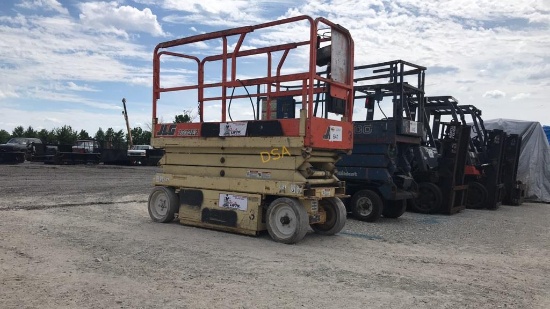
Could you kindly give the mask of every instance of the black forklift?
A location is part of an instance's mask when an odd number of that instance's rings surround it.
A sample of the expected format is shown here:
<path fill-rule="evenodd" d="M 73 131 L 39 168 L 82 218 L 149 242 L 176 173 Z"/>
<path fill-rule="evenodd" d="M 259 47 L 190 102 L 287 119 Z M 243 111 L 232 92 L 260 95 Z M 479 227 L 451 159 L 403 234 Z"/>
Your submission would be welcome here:
<path fill-rule="evenodd" d="M 465 175 L 471 184 L 468 191 L 467 204 L 467 208 L 478 209 L 482 208 L 493 209 L 497 209 L 502 203 L 505 193 L 505 188 L 502 176 L 501 169 L 504 151 L 504 147 L 507 135 L 502 129 L 486 130 L 483 122 L 481 110 L 472 105 L 459 105 L 458 109 L 462 115 L 470 115 L 472 120 L 473 125 L 472 145 L 477 154 L 480 164 L 477 168 L 480 172 L 480 177 L 474 173 Z"/>
<path fill-rule="evenodd" d="M 422 111 L 423 103 L 416 110 L 409 107 L 409 102 L 413 99 L 423 102 L 425 67 L 400 60 L 385 62 L 354 67 L 354 81 L 355 105 L 363 104 L 366 109 L 366 119 L 362 121 L 354 121 L 354 142 L 352 154 L 344 156 L 337 164 L 337 177 L 346 182 L 346 192 L 352 197 L 344 201 L 347 209 L 359 220 L 373 222 L 377 220 L 381 215 L 388 218 L 399 218 L 406 210 L 408 200 L 417 198 L 418 186 L 411 174 L 410 155 L 413 148 L 420 145 L 424 130 L 422 121 L 415 121 L 417 110 Z M 385 98 L 390 99 L 394 114 L 388 117 L 379 105 Z M 374 114 L 377 104 L 383 118 L 375 121 Z"/>
<path fill-rule="evenodd" d="M 472 134 L 468 144 L 468 153 L 464 170 L 465 181 L 468 185 L 466 200 L 466 208 L 477 209 L 483 208 L 492 209 L 497 209 L 501 204 L 505 192 L 502 178 L 501 169 L 504 151 L 504 145 L 506 138 L 506 133 L 501 130 L 486 130 L 481 115 L 481 110 L 472 105 L 459 105 L 458 101 L 452 97 L 438 97 L 439 99 L 444 98 L 448 98 L 445 100 L 439 100 L 446 105 L 439 107 L 435 104 L 431 107 L 425 107 L 426 112 L 430 114 L 433 118 L 432 133 L 434 137 L 438 136 L 441 125 L 441 116 L 451 116 L 451 122 L 458 122 L 465 126 L 468 125 L 467 116 L 471 119 Z"/>
<path fill-rule="evenodd" d="M 517 174 L 522 140 L 520 135 L 516 134 L 507 134 L 504 145 L 503 158 L 501 164 L 501 168 L 502 180 L 504 184 L 505 191 L 502 203 L 505 205 L 519 206 L 524 202 L 526 187 L 524 183 L 517 179 Z"/>
<path fill-rule="evenodd" d="M 419 185 L 419 197 L 408 202 L 410 210 L 421 213 L 431 213 L 454 214 L 464 209 L 468 186 L 465 179 L 465 169 L 468 151 L 468 144 L 470 139 L 471 127 L 460 122 L 453 108 L 449 107 L 455 99 L 450 96 L 436 96 L 432 97 L 424 97 L 424 117 L 423 115 L 425 133 L 421 145 L 413 148 L 412 167 L 412 175 Z M 449 122 L 441 122 L 441 110 L 453 114 L 454 118 Z M 417 107 L 419 102 L 413 101 L 411 107 Z"/>

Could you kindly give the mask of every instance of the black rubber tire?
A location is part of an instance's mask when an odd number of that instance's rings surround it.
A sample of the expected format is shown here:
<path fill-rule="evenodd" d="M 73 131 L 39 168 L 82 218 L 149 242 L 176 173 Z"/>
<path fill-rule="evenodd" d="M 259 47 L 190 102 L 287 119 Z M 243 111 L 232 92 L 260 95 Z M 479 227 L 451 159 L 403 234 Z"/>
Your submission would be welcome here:
<path fill-rule="evenodd" d="M 309 217 L 305 209 L 298 200 L 293 198 L 282 197 L 276 199 L 269 204 L 266 215 L 266 224 L 268 232 L 272 238 L 274 240 L 281 243 L 290 244 L 296 243 L 303 239 L 309 229 Z"/>
<path fill-rule="evenodd" d="M 179 211 L 179 199 L 173 188 L 159 186 L 155 186 L 149 196 L 148 203 L 148 211 L 150 216 L 152 220 L 156 222 L 165 223 L 173 221 L 176 212 Z"/>
<path fill-rule="evenodd" d="M 25 154 L 23 153 L 19 154 L 17 154 L 16 157 L 16 163 L 24 163 L 25 161 Z"/>
<path fill-rule="evenodd" d="M 440 188 L 436 184 L 429 182 L 423 182 L 418 185 L 418 192 L 419 194 L 417 198 L 410 200 L 410 205 L 413 211 L 420 213 L 429 214 L 438 212 L 441 208 L 443 200 L 443 195 Z"/>
<path fill-rule="evenodd" d="M 382 214 L 385 218 L 398 218 L 404 214 L 406 210 L 407 206 L 407 200 L 395 200 L 393 201 L 386 201 Z"/>
<path fill-rule="evenodd" d="M 488 197 L 488 191 L 484 185 L 475 181 L 468 184 L 468 189 L 466 199 L 466 208 L 471 209 L 480 209 L 484 208 Z"/>
<path fill-rule="evenodd" d="M 379 219 L 382 213 L 384 205 L 382 200 L 380 196 L 375 192 L 371 190 L 366 189 L 356 192 L 352 197 L 350 204 L 350 209 L 354 217 L 359 220 L 369 222 L 374 222 Z M 364 209 L 366 205 L 368 209 Z"/>
<path fill-rule="evenodd" d="M 329 198 L 321 199 L 319 202 L 319 208 L 321 208 L 325 211 L 326 215 L 326 219 L 325 223 L 321 224 L 315 224 L 311 225 L 312 229 L 317 233 L 323 235 L 333 235 L 341 231 L 345 225 L 346 221 L 346 209 L 343 203 L 339 198 L 335 197 L 331 197 Z"/>

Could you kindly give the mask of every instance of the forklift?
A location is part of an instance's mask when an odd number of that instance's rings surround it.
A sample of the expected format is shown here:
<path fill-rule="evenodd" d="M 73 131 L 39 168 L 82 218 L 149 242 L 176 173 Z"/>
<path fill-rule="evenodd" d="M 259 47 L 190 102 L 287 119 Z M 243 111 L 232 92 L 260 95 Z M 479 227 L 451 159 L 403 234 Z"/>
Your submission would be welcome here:
<path fill-rule="evenodd" d="M 303 239 L 310 228 L 318 234 L 333 235 L 342 230 L 346 221 L 346 209 L 340 198 L 346 197 L 345 184 L 336 177 L 335 165 L 341 154 L 351 151 L 353 144 L 353 65 L 354 43 L 348 30 L 324 18 L 314 19 L 308 16 L 298 16 L 275 21 L 187 37 L 158 44 L 154 50 L 153 71 L 153 146 L 166 149 L 160 164 L 161 171 L 153 179 L 154 187 L 149 197 L 148 210 L 153 222 L 171 222 L 176 218 L 181 224 L 256 236 L 266 229 L 273 240 L 287 244 L 296 243 Z M 198 121 L 187 123 L 161 123 L 159 111 L 171 101 L 161 101 L 161 95 L 171 92 L 181 100 L 198 103 Z M 161 67 L 178 60 L 193 66 L 196 77 L 183 85 L 164 85 Z M 268 42 L 263 46 L 247 49 L 243 46 L 258 46 L 250 40 L 290 27 L 309 26 L 309 31 L 297 35 L 300 39 L 284 38 L 290 42 L 274 45 Z M 239 99 L 251 102 L 253 119 L 233 120 L 230 109 Z M 262 61 L 267 69 L 260 77 L 246 77 L 246 65 L 252 61 Z M 323 93 L 328 111 L 327 117 L 314 113 L 314 96 Z M 194 49 L 192 43 L 217 44 L 221 42 L 222 49 L 211 48 L 205 56 L 205 50 Z M 262 98 L 262 113 L 256 112 L 252 98 Z M 321 77 L 316 71 L 327 71 L 327 76 Z M 220 107 L 221 111 L 215 115 L 212 111 Z"/>
<path fill-rule="evenodd" d="M 433 118 L 432 135 L 437 139 L 441 125 L 441 116 L 452 116 L 451 122 L 460 123 L 464 126 L 468 125 L 466 115 L 470 115 L 472 122 L 472 135 L 468 143 L 468 153 L 464 170 L 465 178 L 465 182 L 468 186 L 466 201 L 466 208 L 477 209 L 483 208 L 496 209 L 501 204 L 504 192 L 504 185 L 501 178 L 500 169 L 503 151 L 503 147 L 506 135 L 502 130 L 486 130 L 481 117 L 481 111 L 472 105 L 459 105 L 458 101 L 454 97 L 438 97 L 439 99 L 444 98 L 441 102 L 444 106 L 437 106 L 437 104 L 425 107 L 426 112 L 430 114 Z"/>
<path fill-rule="evenodd" d="M 473 126 L 472 146 L 479 159 L 477 169 L 480 173 L 473 172 L 466 175 L 470 185 L 468 192 L 467 203 L 468 208 L 476 209 L 485 208 L 494 210 L 500 206 L 504 197 L 505 189 L 502 177 L 501 168 L 503 157 L 506 134 L 502 129 L 486 130 L 481 117 L 482 111 L 472 105 L 459 105 L 458 109 L 462 115 L 471 115 Z"/>
<path fill-rule="evenodd" d="M 399 218 L 406 210 L 408 200 L 417 197 L 418 186 L 411 174 L 409 152 L 420 144 L 423 131 L 423 123 L 415 121 L 415 110 L 409 108 L 408 101 L 414 98 L 423 103 L 425 67 L 400 60 L 358 66 L 355 67 L 355 83 L 354 88 L 356 105 L 363 101 L 366 109 L 366 120 L 353 122 L 354 133 L 352 154 L 343 157 L 337 164 L 337 176 L 346 182 L 346 192 L 352 196 L 345 201 L 347 208 L 356 219 L 373 223 L 382 216 L 389 218 Z M 393 108 L 393 114 L 387 118 L 379 103 L 385 98 L 390 98 Z M 374 120 L 374 112 L 377 104 L 384 118 L 379 120 Z M 423 110 L 421 102 L 418 110 Z"/>
<path fill-rule="evenodd" d="M 449 122 L 441 122 L 441 111 L 454 113 L 454 109 L 448 107 L 455 99 L 450 96 L 433 96 L 424 98 L 424 121 L 425 135 L 420 146 L 413 148 L 412 175 L 419 184 L 419 196 L 409 202 L 409 206 L 412 211 L 423 213 L 434 213 L 453 214 L 465 209 L 465 203 L 468 186 L 464 175 L 470 137 L 471 127 L 456 121 L 457 117 Z M 419 102 L 413 101 L 411 106 L 416 107 Z"/>
<path fill-rule="evenodd" d="M 502 180 L 504 184 L 505 191 L 502 203 L 505 205 L 519 206 L 524 202 L 526 187 L 524 183 L 517 179 L 517 174 L 522 140 L 519 134 L 507 134 L 504 145 L 503 157 L 501 166 Z"/>

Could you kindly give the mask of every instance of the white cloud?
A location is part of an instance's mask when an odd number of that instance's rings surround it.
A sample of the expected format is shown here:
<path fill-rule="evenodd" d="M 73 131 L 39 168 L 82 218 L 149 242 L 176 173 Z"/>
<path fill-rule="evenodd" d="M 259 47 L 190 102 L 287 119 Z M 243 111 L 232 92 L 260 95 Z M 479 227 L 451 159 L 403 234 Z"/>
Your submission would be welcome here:
<path fill-rule="evenodd" d="M 295 5 L 296 2 L 291 0 L 281 0 L 277 1 L 271 0 L 257 0 L 253 1 L 243 0 L 187 0 L 183 1 L 177 0 L 163 0 L 162 7 L 167 10 L 183 12 L 183 15 L 176 14 L 172 14 L 163 18 L 163 21 L 173 23 L 195 24 L 215 26 L 235 27 L 256 24 L 266 21 L 267 16 L 271 14 L 270 19 L 274 19 L 278 16 L 273 16 L 272 8 L 278 6 L 283 8 L 291 5 Z"/>
<path fill-rule="evenodd" d="M 208 46 L 204 41 L 199 41 L 201 42 L 198 42 L 194 43 L 188 45 L 198 49 L 208 49 L 212 47 Z"/>
<path fill-rule="evenodd" d="M 484 93 L 483 96 L 485 98 L 498 99 L 506 97 L 506 93 L 502 91 L 498 90 L 492 90 Z"/>
<path fill-rule="evenodd" d="M 144 47 L 127 41 L 108 34 L 99 35 L 92 32 L 88 32 L 79 24 L 67 16 L 49 17 L 41 17 L 37 16 L 25 17 L 18 16 L 15 20 L 20 21 L 16 24 L 0 25 L 2 36 L 0 43 L 0 57 L 4 63 L 0 67 L 0 76 L 10 76 L 10 81 L 15 91 L 31 87 L 43 87 L 52 81 L 63 81 L 72 82 L 76 84 L 80 81 L 92 82 L 111 81 L 123 81 L 136 76 L 145 76 L 150 77 L 150 62 L 151 52 Z M 144 69 L 124 63 L 123 59 L 143 60 Z"/>
<path fill-rule="evenodd" d="M 233 16 L 241 16 L 248 11 L 257 11 L 256 6 L 248 1 L 240 0 L 211 0 L 207 1 L 201 0 L 188 0 L 184 1 L 174 0 L 164 0 L 163 7 L 170 9 L 194 13 L 206 12 L 215 14 L 226 13 Z"/>
<path fill-rule="evenodd" d="M 98 91 L 98 90 L 94 88 L 87 85 L 80 86 L 73 82 L 68 82 L 67 85 L 68 89 L 75 91 L 89 91 L 94 92 Z"/>
<path fill-rule="evenodd" d="M 61 3 L 60 3 L 56 0 L 24 0 L 19 3 L 15 5 L 18 7 L 35 10 L 38 9 L 43 9 L 47 11 L 55 11 L 62 14 L 67 14 L 69 13 L 67 9 L 63 7 Z"/>
<path fill-rule="evenodd" d="M 525 93 L 521 92 L 523 93 L 519 93 L 511 98 L 511 100 L 515 101 L 516 100 L 522 100 L 527 98 L 531 96 L 531 94 L 529 93 Z"/>
<path fill-rule="evenodd" d="M 128 31 L 137 32 L 141 32 L 148 33 L 154 36 L 165 36 L 166 34 L 160 25 L 157 20 L 157 16 L 153 14 L 149 8 L 145 8 L 141 10 L 131 6 L 121 6 L 116 2 L 85 2 L 78 5 L 81 11 L 79 17 L 82 23 L 91 29 L 95 29 L 99 32 L 112 33 L 125 35 Z"/>
<path fill-rule="evenodd" d="M 4 90 L 0 89 L 0 101 L 1 99 L 10 98 L 16 98 L 20 96 L 14 91 L 12 90 Z"/>

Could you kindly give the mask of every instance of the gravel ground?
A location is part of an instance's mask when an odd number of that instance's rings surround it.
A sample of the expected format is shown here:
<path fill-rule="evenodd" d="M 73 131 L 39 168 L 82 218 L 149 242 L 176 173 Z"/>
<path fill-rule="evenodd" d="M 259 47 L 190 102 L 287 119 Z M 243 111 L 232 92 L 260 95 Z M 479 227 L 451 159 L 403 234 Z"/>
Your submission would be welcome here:
<path fill-rule="evenodd" d="M 271 241 L 267 234 L 251 237 L 185 226 L 178 223 L 160 224 L 151 222 L 145 207 L 156 167 L 78 166 L 52 166 L 33 163 L 0 166 L 0 303 L 2 308 L 145 308 L 167 307 L 188 308 L 297 308 L 543 308 L 550 308 L 550 205 L 527 203 L 519 207 L 504 206 L 495 211 L 467 210 L 452 216 L 407 213 L 398 219 L 383 219 L 376 223 L 366 223 L 349 219 L 343 231 L 332 238 L 310 234 L 298 245 L 284 245 Z"/>

